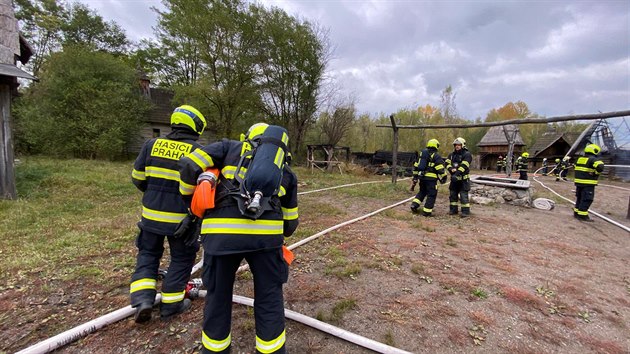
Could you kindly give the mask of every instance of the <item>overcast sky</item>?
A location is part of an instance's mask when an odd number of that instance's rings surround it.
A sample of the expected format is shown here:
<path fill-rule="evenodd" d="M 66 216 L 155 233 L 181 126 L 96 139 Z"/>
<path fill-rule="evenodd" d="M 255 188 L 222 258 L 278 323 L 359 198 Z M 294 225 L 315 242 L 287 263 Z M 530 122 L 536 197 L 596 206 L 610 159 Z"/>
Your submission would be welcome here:
<path fill-rule="evenodd" d="M 592 113 L 630 109 L 630 0 L 612 1 L 465 1 L 409 1 L 264 0 L 263 4 L 281 7 L 291 14 L 316 23 L 329 30 L 331 43 L 336 47 L 329 70 L 346 92 L 355 95 L 359 112 L 390 114 L 401 108 L 412 108 L 427 104 L 439 106 L 441 91 L 449 84 L 454 88 L 458 113 L 465 118 L 485 117 L 489 109 L 501 107 L 507 102 L 521 100 L 527 104 L 532 112 L 545 116 Z M 115 20 L 133 40 L 152 36 L 157 17 L 149 8 L 162 5 L 158 0 L 81 0 L 108 20 Z"/>

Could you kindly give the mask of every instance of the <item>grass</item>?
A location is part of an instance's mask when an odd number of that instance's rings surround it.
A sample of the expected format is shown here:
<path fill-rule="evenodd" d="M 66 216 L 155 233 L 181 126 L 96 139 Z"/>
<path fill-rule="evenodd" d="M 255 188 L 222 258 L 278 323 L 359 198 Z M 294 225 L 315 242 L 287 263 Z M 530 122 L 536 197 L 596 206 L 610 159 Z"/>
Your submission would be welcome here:
<path fill-rule="evenodd" d="M 139 219 L 141 193 L 130 183 L 131 162 L 110 162 L 83 160 L 61 160 L 39 157 L 26 157 L 16 167 L 16 184 L 18 192 L 18 200 L 0 200 L 0 236 L 0 247 L 3 251 L 3 260 L 0 264 L 0 273 L 6 285 L 15 281 L 17 272 L 37 272 L 41 278 L 61 273 L 70 278 L 79 277 L 99 278 L 110 270 L 113 264 L 132 264 L 133 255 L 126 251 L 134 248 L 134 241 L 137 230 L 135 224 Z M 99 259 L 106 249 L 110 259 L 88 266 L 81 262 L 71 262 L 79 257 L 86 259 Z M 58 272 L 62 267 L 65 272 Z"/>

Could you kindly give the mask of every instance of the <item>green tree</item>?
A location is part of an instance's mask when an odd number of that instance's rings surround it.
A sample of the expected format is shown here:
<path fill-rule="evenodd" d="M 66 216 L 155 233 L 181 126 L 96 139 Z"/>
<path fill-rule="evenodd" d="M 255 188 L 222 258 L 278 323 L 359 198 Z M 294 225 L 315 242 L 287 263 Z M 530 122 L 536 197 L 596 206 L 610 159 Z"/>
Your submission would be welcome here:
<path fill-rule="evenodd" d="M 62 36 L 62 28 L 64 21 L 65 11 L 62 5 L 56 0 L 14 0 L 16 10 L 15 14 L 19 24 L 20 30 L 33 48 L 34 53 L 28 65 L 35 76 L 38 76 L 41 67 L 44 61 L 52 52 L 60 49 Z"/>
<path fill-rule="evenodd" d="M 64 15 L 64 22 L 61 27 L 62 41 L 63 46 L 83 45 L 96 50 L 105 51 L 113 54 L 120 55 L 125 54 L 129 44 L 124 31 L 120 26 L 113 21 L 107 22 L 98 14 L 83 4 L 77 3 L 73 3 Z"/>
<path fill-rule="evenodd" d="M 330 57 L 330 48 L 325 31 L 310 23 L 290 16 L 283 10 L 276 8 L 268 10 L 262 7 L 252 6 L 252 13 L 261 30 L 262 38 L 258 43 L 257 59 L 261 74 L 259 78 L 262 109 L 273 122 L 287 127 L 292 137 L 291 145 L 294 150 L 300 150 L 307 130 L 315 123 L 315 114 L 321 103 L 320 92 L 325 70 Z M 343 135 L 334 138 L 337 144 Z"/>
<path fill-rule="evenodd" d="M 141 97 L 135 70 L 111 54 L 103 52 L 95 52 L 82 46 L 64 48 L 66 50 L 51 55 L 42 68 L 39 83 L 32 85 L 22 98 L 18 100 L 16 107 L 16 125 L 18 145 L 24 151 L 67 157 L 96 158 L 117 158 L 123 154 L 127 145 L 137 134 L 139 125 L 150 105 Z"/>

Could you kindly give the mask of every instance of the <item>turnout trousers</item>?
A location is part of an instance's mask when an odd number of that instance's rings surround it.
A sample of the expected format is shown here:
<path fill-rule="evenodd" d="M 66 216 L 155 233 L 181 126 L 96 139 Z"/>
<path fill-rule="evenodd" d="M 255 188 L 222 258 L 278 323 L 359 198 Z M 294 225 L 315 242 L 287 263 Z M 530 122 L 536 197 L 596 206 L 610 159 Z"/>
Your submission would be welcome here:
<path fill-rule="evenodd" d="M 576 185 L 576 200 L 574 210 L 574 215 L 581 217 L 588 217 L 588 211 L 594 199 L 595 186 L 580 186 Z"/>
<path fill-rule="evenodd" d="M 157 282 L 160 260 L 164 251 L 164 238 L 168 239 L 171 257 L 170 263 L 162 284 L 162 303 L 160 307 L 162 315 L 167 315 L 177 310 L 184 299 L 186 286 L 189 280 L 199 246 L 190 247 L 185 245 L 183 239 L 158 234 L 141 229 L 136 240 L 138 251 L 135 271 L 132 276 L 130 290 L 131 306 L 135 307 L 143 303 L 153 303 L 157 292 Z"/>
<path fill-rule="evenodd" d="M 422 211 L 427 214 L 431 214 L 436 201 L 437 193 L 437 180 L 431 179 L 420 179 L 419 184 L 419 191 L 415 198 L 413 199 L 412 203 L 415 203 L 419 206 L 426 197 L 426 199 Z"/>
<path fill-rule="evenodd" d="M 469 215 L 470 213 L 469 193 L 468 192 L 470 189 L 469 183 L 466 179 L 466 181 L 459 181 L 451 182 L 449 186 L 449 204 L 450 202 L 449 214 L 453 215 L 458 213 L 458 200 L 461 207 L 461 211 L 463 215 Z"/>
<path fill-rule="evenodd" d="M 278 248 L 266 250 L 243 253 L 223 255 L 204 255 L 203 283 L 207 290 L 202 331 L 202 353 L 225 353 L 230 351 L 231 337 L 231 324 L 233 285 L 236 272 L 242 260 L 246 259 L 254 278 L 254 310 L 256 333 L 256 353 L 286 353 L 285 342 L 285 323 L 283 293 L 283 284 L 288 280 L 288 266 L 282 257 L 282 250 Z"/>
<path fill-rule="evenodd" d="M 519 171 L 519 180 L 528 180 L 527 171 Z"/>

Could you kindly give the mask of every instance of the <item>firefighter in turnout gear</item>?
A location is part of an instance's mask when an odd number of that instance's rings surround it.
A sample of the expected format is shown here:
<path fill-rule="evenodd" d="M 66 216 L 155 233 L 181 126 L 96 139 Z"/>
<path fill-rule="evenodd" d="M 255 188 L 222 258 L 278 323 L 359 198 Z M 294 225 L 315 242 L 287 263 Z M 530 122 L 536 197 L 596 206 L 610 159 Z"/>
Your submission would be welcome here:
<path fill-rule="evenodd" d="M 506 168 L 506 161 L 501 154 L 500 156 L 499 154 L 497 162 L 496 172 L 499 173 L 505 170 Z"/>
<path fill-rule="evenodd" d="M 523 152 L 520 157 L 517 158 L 516 163 L 516 168 L 518 173 L 519 171 L 519 179 L 522 180 L 527 180 L 528 178 L 527 174 L 528 168 L 528 161 L 529 153 L 527 152 Z"/>
<path fill-rule="evenodd" d="M 420 205 L 426 196 L 426 201 L 422 209 L 422 215 L 427 216 L 431 216 L 437 195 L 437 181 L 444 183 L 447 177 L 444 166 L 444 161 L 438 152 L 439 147 L 439 143 L 437 139 L 430 139 L 427 143 L 426 148 L 420 152 L 419 161 L 414 164 L 413 177 L 413 184 L 420 183 L 420 189 L 418 193 L 411 203 L 411 209 L 414 213 L 419 211 Z"/>
<path fill-rule="evenodd" d="M 163 280 L 161 294 L 160 316 L 164 321 L 190 308 L 190 300 L 185 298 L 185 291 L 199 246 L 196 244 L 188 247 L 183 239 L 173 236 L 179 223 L 187 216 L 188 206 L 179 193 L 179 160 L 201 146 L 196 142 L 206 127 L 206 120 L 198 110 L 191 106 L 184 105 L 175 109 L 171 116 L 171 132 L 164 138 L 154 138 L 145 142 L 134 164 L 132 179 L 135 186 L 143 192 L 142 203 L 142 218 L 138 225 L 140 229 L 136 242 L 138 251 L 135 271 L 131 278 L 130 291 L 131 306 L 136 309 L 135 318 L 136 323 L 142 323 L 150 320 L 157 289 L 158 270 L 164 250 L 164 238 L 168 240 L 171 258 L 168 270 Z"/>
<path fill-rule="evenodd" d="M 575 164 L 575 176 L 574 183 L 576 187 L 576 199 L 574 211 L 574 217 L 582 221 L 592 222 L 588 214 L 588 211 L 594 199 L 595 186 L 597 185 L 599 176 L 604 169 L 604 163 L 597 157 L 601 150 L 599 146 L 595 144 L 588 144 L 584 150 L 585 156 L 578 158 Z"/>
<path fill-rule="evenodd" d="M 458 214 L 458 200 L 461 206 L 461 216 L 465 217 L 470 215 L 469 193 L 470 188 L 469 173 L 472 156 L 466 147 L 464 138 L 458 137 L 453 141 L 454 151 L 447 156 L 446 163 L 446 169 L 451 175 L 451 179 L 449 187 L 449 200 L 450 204 L 449 215 L 453 215 Z"/>
<path fill-rule="evenodd" d="M 255 347 L 258 353 L 285 353 L 285 327 L 283 285 L 288 279 L 288 262 L 283 257 L 282 245 L 285 237 L 289 236 L 297 229 L 298 220 L 297 178 L 286 163 L 288 136 L 284 128 L 258 123 L 250 128 L 240 141 L 226 139 L 197 149 L 182 159 L 180 166 L 180 193 L 187 198 L 193 194 L 197 177 L 209 167 L 217 167 L 221 172 L 216 190 L 215 208 L 206 210 L 202 221 L 201 236 L 204 252 L 202 280 L 207 290 L 201 340 L 203 353 L 229 352 L 231 343 L 231 317 L 233 289 L 236 272 L 244 258 L 247 262 L 253 275 L 255 299 L 254 308 L 256 334 Z M 272 195 L 267 209 L 253 219 L 239 208 L 240 182 L 250 178 L 248 168 L 256 163 L 261 151 L 248 152 L 253 149 L 258 149 L 255 142 L 270 129 L 282 129 L 284 133 L 279 140 L 270 140 L 277 148 L 276 158 L 272 162 L 271 170 L 282 169 L 277 194 Z"/>

